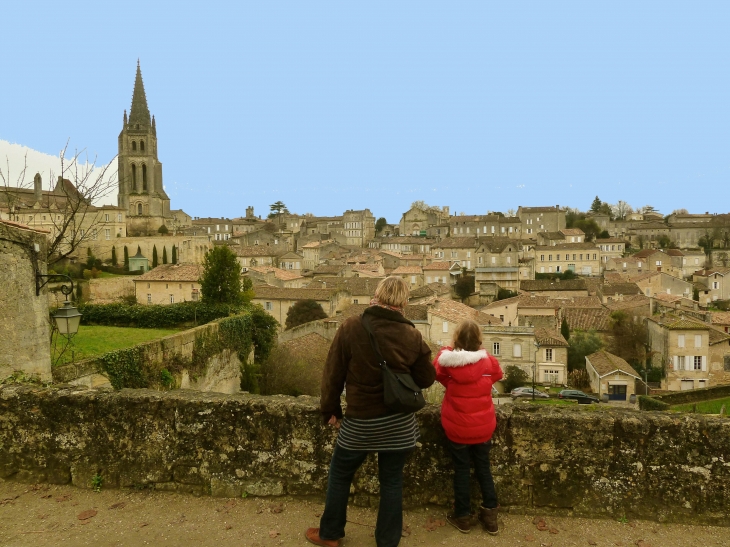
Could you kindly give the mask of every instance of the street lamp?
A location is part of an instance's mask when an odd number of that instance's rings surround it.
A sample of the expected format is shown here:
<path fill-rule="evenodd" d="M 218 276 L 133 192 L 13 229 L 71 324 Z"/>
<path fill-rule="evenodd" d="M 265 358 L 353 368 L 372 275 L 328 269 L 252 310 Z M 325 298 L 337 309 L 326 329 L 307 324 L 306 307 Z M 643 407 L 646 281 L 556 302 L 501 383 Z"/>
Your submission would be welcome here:
<path fill-rule="evenodd" d="M 69 276 L 62 274 L 42 274 L 36 271 L 36 294 L 40 297 L 40 291 L 47 283 L 53 279 L 63 279 L 68 280 L 69 284 L 63 284 L 60 289 L 66 298 L 63 307 L 58 309 L 52 316 L 59 333 L 68 339 L 77 334 L 82 314 L 78 310 L 68 299 L 68 296 L 73 293 L 74 288 L 73 281 Z"/>

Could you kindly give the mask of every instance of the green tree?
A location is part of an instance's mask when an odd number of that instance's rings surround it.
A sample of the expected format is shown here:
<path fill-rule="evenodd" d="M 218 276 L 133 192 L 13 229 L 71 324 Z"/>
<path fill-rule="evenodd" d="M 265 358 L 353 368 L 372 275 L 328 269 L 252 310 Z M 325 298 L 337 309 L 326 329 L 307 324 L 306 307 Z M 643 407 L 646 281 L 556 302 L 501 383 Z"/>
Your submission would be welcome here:
<path fill-rule="evenodd" d="M 141 255 L 141 248 L 138 244 L 137 253 L 139 255 Z"/>
<path fill-rule="evenodd" d="M 602 349 L 604 345 L 602 338 L 593 330 L 585 331 L 579 330 L 575 330 L 572 334 L 569 340 L 568 355 L 568 371 L 585 369 L 585 357 Z"/>
<path fill-rule="evenodd" d="M 474 276 L 462 275 L 457 281 L 454 286 L 454 290 L 456 294 L 462 301 L 469 297 L 475 290 L 475 280 Z"/>
<path fill-rule="evenodd" d="M 560 330 L 562 335 L 565 339 L 567 342 L 570 338 L 570 329 L 566 319 L 564 317 L 561 324 L 561 328 Z"/>
<path fill-rule="evenodd" d="M 162 260 L 162 264 L 166 264 L 168 263 L 168 259 L 167 255 L 166 246 L 163 246 Z"/>
<path fill-rule="evenodd" d="M 503 380 L 503 385 L 506 393 L 510 392 L 515 388 L 524 386 L 529 382 L 529 377 L 527 373 L 519 367 L 514 365 L 511 365 L 506 367 L 506 368 Z"/>
<path fill-rule="evenodd" d="M 152 268 L 156 268 L 158 265 L 158 253 L 155 245 L 154 244 L 153 249 Z"/>
<path fill-rule="evenodd" d="M 634 321 L 626 312 L 620 311 L 616 311 L 611 314 L 611 342 L 609 346 L 608 351 L 622 358 L 634 367 L 643 368 L 646 358 L 646 343 L 648 339 L 648 331 L 643 321 Z"/>
<path fill-rule="evenodd" d="M 383 217 L 379 217 L 381 218 L 378 218 L 375 224 L 375 231 L 376 233 L 380 233 L 385 227 L 387 224 L 387 220 Z"/>
<path fill-rule="evenodd" d="M 662 234 L 658 236 L 657 241 L 659 247 L 663 249 L 676 248 L 676 244 L 675 246 L 667 234 Z"/>
<path fill-rule="evenodd" d="M 321 319 L 327 318 L 327 315 L 320 304 L 313 300 L 300 300 L 290 307 L 287 313 L 285 324 L 287 330 L 293 328 L 302 324 Z"/>
<path fill-rule="evenodd" d="M 288 210 L 285 204 L 281 201 L 278 201 L 270 205 L 270 211 L 269 218 L 273 218 L 278 217 L 283 213 L 288 213 Z"/>
<path fill-rule="evenodd" d="M 597 195 L 593 201 L 590 208 L 590 211 L 594 213 L 599 213 L 602 203 L 602 202 Z"/>
<path fill-rule="evenodd" d="M 111 264 L 116 267 L 118 265 L 116 251 L 115 246 L 112 246 L 111 255 Z"/>
<path fill-rule="evenodd" d="M 172 248 L 172 264 L 177 264 L 177 249 L 175 245 L 173 245 Z"/>
<path fill-rule="evenodd" d="M 129 268 L 129 254 L 127 246 L 125 244 L 124 249 L 124 266 L 125 270 L 128 270 Z"/>
<path fill-rule="evenodd" d="M 585 233 L 586 237 L 586 241 L 593 241 L 601 232 L 600 228 L 594 219 L 584 217 L 577 219 L 574 223 L 574 227 L 581 229 Z"/>
<path fill-rule="evenodd" d="M 157 231 L 162 235 L 166 235 L 169 233 L 169 229 L 164 224 L 160 226 Z"/>
<path fill-rule="evenodd" d="M 499 287 L 497 295 L 495 301 L 497 301 L 517 296 L 517 292 L 506 289 Z"/>
<path fill-rule="evenodd" d="M 205 254 L 203 262 L 203 271 L 200 281 L 203 301 L 209 303 L 216 303 L 239 304 L 243 302 L 243 297 L 241 289 L 241 266 L 232 250 L 227 246 L 216 246 Z"/>

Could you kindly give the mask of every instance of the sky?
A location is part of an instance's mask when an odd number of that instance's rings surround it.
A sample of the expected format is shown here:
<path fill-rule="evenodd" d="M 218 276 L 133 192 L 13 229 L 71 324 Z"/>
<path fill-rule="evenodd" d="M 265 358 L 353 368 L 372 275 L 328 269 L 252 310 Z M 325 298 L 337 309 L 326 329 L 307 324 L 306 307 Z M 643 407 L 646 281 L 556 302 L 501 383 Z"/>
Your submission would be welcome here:
<path fill-rule="evenodd" d="M 46 2 L 30 1 L 3 4 L 0 45 L 3 55 L 0 95 L 0 139 L 55 156 L 66 143 L 102 163 L 114 160 L 124 110 L 130 108 L 137 58 L 141 64 L 149 107 L 157 122 L 159 157 L 172 206 L 194 216 L 240 217 L 251 204 L 264 217 L 273 203 L 281 199 L 292 212 L 334 216 L 348 209 L 367 209 L 396 223 L 414 200 L 449 207 L 453 213 L 482 214 L 525 206 L 558 205 L 588 209 L 595 195 L 612 204 L 621 199 L 636 207 L 649 204 L 666 214 L 681 207 L 697 213 L 730 211 L 730 70 L 730 2 L 617 1 L 377 1 L 155 2 Z M 17 172 L 17 161 L 8 144 L 0 147 L 0 168 Z"/>

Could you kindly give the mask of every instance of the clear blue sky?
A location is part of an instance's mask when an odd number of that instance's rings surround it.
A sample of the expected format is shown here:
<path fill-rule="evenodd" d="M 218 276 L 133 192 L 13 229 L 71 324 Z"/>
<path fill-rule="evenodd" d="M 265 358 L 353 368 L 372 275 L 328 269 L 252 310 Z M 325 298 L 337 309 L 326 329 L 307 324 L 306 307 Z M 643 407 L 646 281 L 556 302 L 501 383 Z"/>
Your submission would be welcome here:
<path fill-rule="evenodd" d="M 394 223 L 415 199 L 474 214 L 526 205 L 563 205 L 587 208 L 596 194 L 609 203 L 622 199 L 635 206 L 651 204 L 666 214 L 682 206 L 693 212 L 727 212 L 730 208 L 730 2 L 612 1 L 459 2 L 397 1 L 126 2 L 4 2 L 0 46 L 3 52 L 0 112 L 0 138 L 55 155 L 69 137 L 73 146 L 86 147 L 107 162 L 115 154 L 124 109 L 130 107 L 137 57 L 141 62 L 149 106 L 157 121 L 160 157 L 172 205 L 196 216 L 239 216 L 249 204 L 264 216 L 270 204 L 281 199 L 294 213 L 341 214 L 346 208 L 366 208 Z"/>

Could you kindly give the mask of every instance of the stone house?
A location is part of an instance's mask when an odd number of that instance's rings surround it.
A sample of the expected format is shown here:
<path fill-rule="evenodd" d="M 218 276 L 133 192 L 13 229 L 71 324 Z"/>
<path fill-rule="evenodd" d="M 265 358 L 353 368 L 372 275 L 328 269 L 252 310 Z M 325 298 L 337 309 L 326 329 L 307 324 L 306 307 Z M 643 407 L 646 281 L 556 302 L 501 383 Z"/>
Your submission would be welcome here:
<path fill-rule="evenodd" d="M 341 246 L 333 240 L 324 240 L 320 241 L 314 241 L 306 244 L 301 247 L 300 250 L 303 257 L 303 266 L 305 270 L 313 270 L 319 265 L 324 263 L 330 253 L 336 253 L 341 251 Z"/>
<path fill-rule="evenodd" d="M 630 296 L 643 295 L 643 291 L 635 283 L 627 282 L 610 281 L 602 284 L 598 287 L 598 296 L 603 304 L 606 304 L 615 300 L 620 300 Z"/>
<path fill-rule="evenodd" d="M 406 282 L 410 289 L 414 289 L 424 286 L 424 274 L 423 269 L 419 266 L 400 266 L 392 271 L 390 275 L 400 277 Z"/>
<path fill-rule="evenodd" d="M 625 257 L 611 257 L 604 261 L 602 259 L 603 269 L 604 272 L 616 272 L 625 274 L 629 276 L 634 276 L 645 273 L 650 270 L 649 264 L 645 258 L 638 258 L 634 256 L 629 256 Z"/>
<path fill-rule="evenodd" d="M 315 280 L 320 277 L 327 277 L 331 276 L 346 277 L 348 267 L 343 264 L 331 264 L 321 264 L 315 267 L 312 271 L 312 276 Z"/>
<path fill-rule="evenodd" d="M 294 252 L 290 251 L 279 257 L 279 267 L 285 270 L 300 274 L 303 268 L 303 256 Z"/>
<path fill-rule="evenodd" d="M 471 319 L 475 321 L 481 326 L 486 326 L 499 324 L 498 320 L 492 316 L 478 311 L 462 303 L 449 299 L 443 299 L 439 298 L 426 303 L 426 327 L 422 332 L 424 338 L 439 346 L 450 345 L 457 325 L 465 319 Z"/>
<path fill-rule="evenodd" d="M 716 328 L 726 333 L 730 333 L 730 312 L 708 312 L 709 316 L 708 318 L 710 323 Z"/>
<path fill-rule="evenodd" d="M 349 266 L 349 274 L 354 277 L 360 277 L 381 278 L 385 277 L 385 270 L 381 261 L 376 263 L 356 264 Z"/>
<path fill-rule="evenodd" d="M 672 274 L 683 279 L 690 279 L 694 273 L 704 267 L 706 259 L 704 252 L 700 250 L 690 250 L 666 249 L 665 251 L 670 257 L 670 261 L 672 269 Z"/>
<path fill-rule="evenodd" d="M 250 206 L 246 208 L 246 216 L 235 218 L 231 221 L 234 232 L 246 233 L 258 230 L 264 227 L 268 222 L 255 216 L 253 207 Z"/>
<path fill-rule="evenodd" d="M 287 249 L 281 246 L 257 245 L 252 246 L 245 246 L 231 247 L 243 269 L 260 266 L 277 266 L 279 257 L 287 253 Z"/>
<path fill-rule="evenodd" d="M 448 300 L 452 298 L 451 293 L 451 288 L 449 285 L 439 282 L 431 282 L 433 283 L 428 283 L 419 288 L 410 291 L 409 301 L 409 305 L 421 304 L 429 302 L 435 299 Z"/>
<path fill-rule="evenodd" d="M 289 288 L 282 288 L 263 285 L 255 285 L 254 290 L 254 297 L 252 302 L 260 305 L 284 327 L 288 310 L 297 302 L 303 300 L 313 300 L 321 305 L 326 314 L 331 317 L 348 307 L 351 303 L 351 294 L 345 290 L 335 289 Z"/>
<path fill-rule="evenodd" d="M 705 269 L 695 272 L 693 276 L 693 280 L 696 286 L 700 287 L 699 301 L 701 306 L 708 306 L 713 302 L 720 300 L 726 300 L 730 299 L 730 268 L 720 267 L 719 268 Z"/>
<path fill-rule="evenodd" d="M 343 215 L 343 223 L 348 245 L 360 247 L 366 247 L 368 242 L 375 237 L 375 218 L 368 208 L 363 210 L 347 210 Z"/>
<path fill-rule="evenodd" d="M 627 242 L 620 238 L 611 237 L 607 238 L 596 238 L 595 243 L 600 250 L 601 262 L 601 271 L 607 269 L 608 262 L 612 259 L 617 262 L 622 258 L 626 249 Z"/>
<path fill-rule="evenodd" d="M 537 234 L 537 244 L 541 246 L 551 246 L 568 243 L 585 243 L 585 234 L 581 229 L 573 228 L 565 228 L 556 232 L 541 232 Z"/>
<path fill-rule="evenodd" d="M 401 236 L 410 235 L 417 235 L 425 234 L 428 227 L 440 225 L 448 225 L 449 219 L 449 207 L 423 207 L 413 206 L 403 214 L 399 224 L 399 232 Z"/>
<path fill-rule="evenodd" d="M 636 388 L 637 380 L 643 384 L 638 373 L 622 358 L 606 351 L 600 351 L 585 357 L 586 361 L 586 368 L 590 381 L 592 392 L 600 398 L 603 394 L 607 394 L 609 401 L 628 401 L 631 396 L 636 394 Z"/>
<path fill-rule="evenodd" d="M 195 264 L 165 264 L 157 267 L 134 279 L 136 300 L 140 304 L 171 304 L 188 301 L 197 301 L 201 298 L 199 281 L 202 274 L 202 266 Z"/>
<path fill-rule="evenodd" d="M 433 246 L 437 241 L 432 238 L 408 236 L 384 238 L 380 241 L 380 247 L 381 251 L 390 251 L 404 255 L 417 254 L 430 254 Z"/>
<path fill-rule="evenodd" d="M 369 305 L 369 303 L 374 296 L 376 288 L 383 278 L 351 277 L 318 277 L 309 283 L 305 288 L 322 289 L 337 289 L 346 291 L 351 295 L 352 305 Z"/>
<path fill-rule="evenodd" d="M 566 243 L 549 246 L 535 246 L 536 273 L 562 273 L 570 270 L 579 275 L 588 276 L 597 276 L 601 272 L 600 251 L 596 245 L 591 243 Z"/>
<path fill-rule="evenodd" d="M 192 217 L 186 213 L 182 209 L 172 210 L 171 208 L 170 212 L 172 219 L 172 225 L 169 229 L 174 233 L 180 230 L 190 227 L 192 222 Z"/>
<path fill-rule="evenodd" d="M 662 389 L 672 391 L 689 390 L 712 386 L 726 381 L 725 362 L 725 355 L 730 354 L 730 348 L 727 344 L 730 337 L 724 333 L 703 322 L 672 314 L 653 315 L 647 319 L 653 366 L 663 368 L 667 376 L 662 381 Z M 711 358 L 711 344 L 717 346 Z"/>
<path fill-rule="evenodd" d="M 501 238 L 480 238 L 475 253 L 475 266 L 474 270 L 476 290 L 481 294 L 496 294 L 495 287 L 516 291 L 520 288 L 518 245 L 513 239 Z"/>
<path fill-rule="evenodd" d="M 448 234 L 442 234 L 442 237 L 468 237 L 470 236 L 483 237 L 489 236 L 496 237 L 500 236 L 500 223 L 503 217 L 487 214 L 489 215 L 466 215 L 450 216 L 448 225 L 449 229 Z"/>
<path fill-rule="evenodd" d="M 47 271 L 46 259 L 48 231 L 33 229 L 25 225 L 11 221 L 0 220 L 0 269 L 4 279 L 0 286 L 0 367 L 0 378 L 6 378 L 17 370 L 46 382 L 52 381 L 49 317 L 47 287 L 40 290 L 38 295 L 36 273 L 45 275 Z"/>
<path fill-rule="evenodd" d="M 558 232 L 566 227 L 566 223 L 565 210 L 561 210 L 559 206 L 553 207 L 518 207 L 517 216 L 521 224 L 521 232 L 527 237 L 534 239 L 539 232 Z"/>
<path fill-rule="evenodd" d="M 465 268 L 471 271 L 476 265 L 476 253 L 478 246 L 478 240 L 474 237 L 468 237 L 448 237 L 433 245 L 432 250 L 434 260 L 445 261 L 451 265 L 456 264 L 461 268 Z"/>
<path fill-rule="evenodd" d="M 232 220 L 227 218 L 210 218 L 212 217 L 203 218 L 195 217 L 191 222 L 191 227 L 185 232 L 193 232 L 189 235 L 206 235 L 212 241 L 227 241 L 231 238 L 234 231 Z"/>
<path fill-rule="evenodd" d="M 324 236 L 330 237 L 334 234 L 340 232 L 344 232 L 343 216 L 321 217 L 307 214 L 300 222 L 300 234 L 312 235 L 317 234 Z"/>
<path fill-rule="evenodd" d="M 657 249 L 659 245 L 659 238 L 662 236 L 670 237 L 670 229 L 668 225 L 661 221 L 651 220 L 650 221 L 634 222 L 630 222 L 626 230 L 626 235 L 629 239 L 633 247 L 647 249 Z M 616 236 L 620 237 L 624 234 L 612 234 Z"/>
<path fill-rule="evenodd" d="M 247 276 L 259 283 L 267 284 L 272 286 L 286 288 L 300 288 L 304 286 L 307 279 L 291 270 L 286 270 L 270 266 L 256 266 L 248 268 L 247 272 L 243 273 L 242 276 Z"/>
<path fill-rule="evenodd" d="M 675 273 L 678 275 L 682 275 L 673 266 L 672 256 L 665 251 L 657 249 L 644 249 L 632 255 L 634 258 L 647 260 L 647 270 L 670 273 Z"/>
<path fill-rule="evenodd" d="M 692 283 L 688 282 L 664 272 L 649 272 L 629 279 L 637 285 L 644 295 L 650 297 L 660 293 L 683 296 L 688 298 L 692 298 L 693 288 Z"/>
<path fill-rule="evenodd" d="M 450 273 L 451 264 L 446 261 L 436 261 L 426 265 L 422 268 L 425 279 L 425 283 L 429 284 L 433 282 L 437 282 L 449 285 L 453 284 Z"/>

